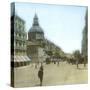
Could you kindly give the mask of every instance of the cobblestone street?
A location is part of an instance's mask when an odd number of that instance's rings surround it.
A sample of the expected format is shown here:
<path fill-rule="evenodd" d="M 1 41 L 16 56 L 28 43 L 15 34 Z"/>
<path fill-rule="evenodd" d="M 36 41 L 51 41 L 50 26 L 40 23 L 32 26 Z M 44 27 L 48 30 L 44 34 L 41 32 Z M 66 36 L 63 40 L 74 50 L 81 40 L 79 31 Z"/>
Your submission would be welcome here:
<path fill-rule="evenodd" d="M 79 69 L 76 68 L 76 65 L 67 64 L 66 62 L 61 62 L 59 65 L 59 66 L 56 64 L 50 63 L 52 64 L 44 64 L 44 71 L 43 86 L 61 85 L 72 84 L 81 84 L 88 83 L 88 71 L 87 67 L 85 68 L 84 69 L 83 64 L 81 64 L 79 65 Z M 35 66 L 30 64 L 29 66 L 25 66 L 17 68 L 15 68 L 15 74 L 14 72 L 15 76 L 15 87 L 19 87 L 34 86 L 39 86 L 39 82 L 40 84 L 38 77 L 38 75 L 39 65 L 38 68 L 35 68 Z"/>

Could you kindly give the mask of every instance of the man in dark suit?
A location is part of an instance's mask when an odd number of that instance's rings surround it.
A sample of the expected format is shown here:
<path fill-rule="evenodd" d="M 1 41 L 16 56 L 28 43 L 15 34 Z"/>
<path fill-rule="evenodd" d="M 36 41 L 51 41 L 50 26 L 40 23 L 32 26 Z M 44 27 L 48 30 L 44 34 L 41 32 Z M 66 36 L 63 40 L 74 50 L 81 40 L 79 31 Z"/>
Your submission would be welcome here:
<path fill-rule="evenodd" d="M 38 76 L 40 80 L 40 86 L 42 86 L 43 76 L 43 67 L 42 64 L 38 72 Z"/>

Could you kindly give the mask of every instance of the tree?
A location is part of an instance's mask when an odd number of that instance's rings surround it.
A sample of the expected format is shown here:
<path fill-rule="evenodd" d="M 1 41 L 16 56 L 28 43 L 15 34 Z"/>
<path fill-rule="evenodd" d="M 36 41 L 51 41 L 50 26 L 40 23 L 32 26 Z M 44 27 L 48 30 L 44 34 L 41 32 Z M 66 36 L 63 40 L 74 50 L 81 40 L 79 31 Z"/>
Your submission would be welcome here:
<path fill-rule="evenodd" d="M 75 59 L 79 59 L 81 56 L 80 52 L 81 51 L 77 50 L 76 51 L 75 50 L 73 54 L 75 58 Z"/>
<path fill-rule="evenodd" d="M 53 54 L 53 52 L 51 51 L 46 51 L 47 55 L 49 55 L 51 57 Z"/>
<path fill-rule="evenodd" d="M 46 58 L 46 64 L 50 64 L 51 60 L 50 62 L 50 58 Z"/>
<path fill-rule="evenodd" d="M 73 54 L 76 60 L 76 63 L 78 69 L 79 60 L 80 62 L 81 55 L 79 50 L 76 50 L 76 52 L 75 50 Z"/>
<path fill-rule="evenodd" d="M 58 58 L 59 56 L 60 58 L 60 53 L 59 52 L 55 52 L 54 55 L 55 56 Z"/>
<path fill-rule="evenodd" d="M 52 55 L 53 55 L 53 52 L 51 51 L 45 51 L 48 56 L 50 56 L 50 57 L 46 59 L 46 63 L 49 64 L 50 64 Z"/>

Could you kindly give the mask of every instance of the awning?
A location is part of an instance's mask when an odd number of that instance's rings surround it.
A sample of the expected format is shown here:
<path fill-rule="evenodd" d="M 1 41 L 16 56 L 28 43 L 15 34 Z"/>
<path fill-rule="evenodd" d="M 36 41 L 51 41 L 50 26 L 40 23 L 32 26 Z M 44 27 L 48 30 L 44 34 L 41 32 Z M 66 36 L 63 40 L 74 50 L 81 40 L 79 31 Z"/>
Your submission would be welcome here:
<path fill-rule="evenodd" d="M 27 62 L 32 60 L 28 57 L 29 56 L 24 55 L 26 56 L 14 56 L 14 62 Z"/>

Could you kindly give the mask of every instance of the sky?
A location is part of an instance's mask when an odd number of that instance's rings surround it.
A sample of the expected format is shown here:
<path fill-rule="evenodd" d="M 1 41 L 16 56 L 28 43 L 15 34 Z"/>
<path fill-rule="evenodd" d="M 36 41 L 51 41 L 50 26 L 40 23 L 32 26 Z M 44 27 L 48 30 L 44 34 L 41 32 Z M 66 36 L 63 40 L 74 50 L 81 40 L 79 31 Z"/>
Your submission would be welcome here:
<path fill-rule="evenodd" d="M 16 3 L 15 6 L 15 10 L 16 14 L 22 18 L 24 21 L 25 19 L 25 30 L 28 32 L 32 25 L 34 16 L 35 14 L 36 13 L 38 17 L 39 21 L 39 23 L 44 32 L 45 36 L 45 38 L 46 38 L 51 41 L 55 43 L 58 46 L 65 52 L 67 53 L 71 53 L 75 50 L 79 50 L 81 51 L 82 32 L 84 28 L 85 24 L 85 19 L 86 7 L 84 6 L 73 6 L 57 5 L 41 4 L 25 3 Z"/>

